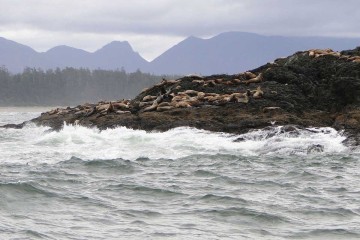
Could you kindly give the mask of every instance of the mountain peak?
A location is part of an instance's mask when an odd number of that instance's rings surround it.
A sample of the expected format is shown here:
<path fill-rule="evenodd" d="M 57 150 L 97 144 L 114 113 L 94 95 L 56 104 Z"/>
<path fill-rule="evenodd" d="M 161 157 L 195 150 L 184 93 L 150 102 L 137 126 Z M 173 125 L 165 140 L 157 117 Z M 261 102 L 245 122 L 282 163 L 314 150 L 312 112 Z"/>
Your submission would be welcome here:
<path fill-rule="evenodd" d="M 51 53 L 66 52 L 87 52 L 84 50 L 72 47 L 65 45 L 58 45 L 60 46 L 56 46 L 52 48 L 45 52 L 47 53 Z"/>
<path fill-rule="evenodd" d="M 108 44 L 106 45 L 119 46 L 121 45 L 122 46 L 130 46 L 129 42 L 127 41 L 113 41 Z"/>
<path fill-rule="evenodd" d="M 133 51 L 132 47 L 131 46 L 128 41 L 113 41 L 105 45 L 100 49 L 95 52 L 100 52 L 104 51 L 108 52 L 109 51 Z"/>
<path fill-rule="evenodd" d="M 7 48 L 16 48 L 20 50 L 21 48 L 21 50 L 30 52 L 34 53 L 37 52 L 30 47 L 16 42 L 2 37 L 0 37 L 0 49 L 5 50 L 5 49 L 10 50 Z"/>

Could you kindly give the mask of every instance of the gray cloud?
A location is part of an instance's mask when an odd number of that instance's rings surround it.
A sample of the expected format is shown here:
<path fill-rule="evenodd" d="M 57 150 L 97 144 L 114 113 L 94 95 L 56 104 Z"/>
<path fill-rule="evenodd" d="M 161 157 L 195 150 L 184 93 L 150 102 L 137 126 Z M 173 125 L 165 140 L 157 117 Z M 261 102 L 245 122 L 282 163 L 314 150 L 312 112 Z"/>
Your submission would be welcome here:
<path fill-rule="evenodd" d="M 163 36 L 163 41 L 168 43 L 177 39 L 191 35 L 200 36 L 210 36 L 227 31 L 244 31 L 272 35 L 289 35 L 336 36 L 359 37 L 358 24 L 360 20 L 360 1 L 356 0 L 341 1 L 337 0 L 218 0 L 135 0 L 129 1 L 120 0 L 116 1 L 84 0 L 73 1 L 67 0 L 0 0 L 0 35 L 16 36 L 21 39 L 21 33 L 34 33 L 34 38 L 40 36 L 46 37 L 44 34 L 66 38 L 67 35 L 80 36 L 79 40 L 83 41 L 82 36 L 90 35 L 99 39 L 103 39 L 118 36 L 130 37 L 134 39 L 145 41 L 147 35 L 151 38 L 159 40 L 158 36 Z"/>
<path fill-rule="evenodd" d="M 270 32 L 274 29 L 279 32 L 295 32 L 300 29 L 305 33 L 316 25 L 320 34 L 331 34 L 331 31 L 340 31 L 344 28 L 356 28 L 360 18 L 360 2 L 356 0 L 341 1 L 337 0 L 291 0 L 241 0 L 237 1 L 215 0 L 175 0 L 171 1 L 165 0 L 154 0 L 112 1 L 84 0 L 80 1 L 58 0 L 47 1 L 43 0 L 0 0 L 3 12 L 0 17 L 0 25 L 31 27 L 38 29 L 50 31 L 96 32 L 115 33 L 122 32 L 185 35 L 196 34 L 200 35 L 223 31 L 223 29 L 263 31 Z"/>

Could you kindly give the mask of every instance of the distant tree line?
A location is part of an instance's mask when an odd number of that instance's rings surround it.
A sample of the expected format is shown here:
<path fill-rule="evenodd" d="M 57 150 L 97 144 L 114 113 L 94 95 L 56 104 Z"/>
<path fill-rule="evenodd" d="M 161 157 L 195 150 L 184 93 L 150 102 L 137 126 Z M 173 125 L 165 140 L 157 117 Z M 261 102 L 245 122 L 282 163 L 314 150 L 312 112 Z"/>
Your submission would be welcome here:
<path fill-rule="evenodd" d="M 93 102 L 101 100 L 112 100 L 133 98 L 137 94 L 145 87 L 149 87 L 162 80 L 162 78 L 170 79 L 179 78 L 176 76 L 159 76 L 139 71 L 128 73 L 123 70 L 95 70 L 70 68 L 50 70 L 46 70 L 31 68 L 26 68 L 21 74 L 12 74 L 4 67 L 0 67 L 0 106 L 33 106 L 40 105 L 44 106 L 63 105 L 73 105 L 88 102 Z"/>

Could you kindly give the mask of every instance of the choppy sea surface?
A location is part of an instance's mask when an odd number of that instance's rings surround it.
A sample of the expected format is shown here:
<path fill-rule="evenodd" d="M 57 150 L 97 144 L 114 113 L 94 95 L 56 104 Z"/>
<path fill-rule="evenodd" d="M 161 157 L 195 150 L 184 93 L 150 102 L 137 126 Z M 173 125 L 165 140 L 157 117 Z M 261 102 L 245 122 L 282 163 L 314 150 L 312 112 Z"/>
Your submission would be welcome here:
<path fill-rule="evenodd" d="M 341 143 L 345 138 L 342 133 L 330 128 L 311 128 L 288 132 L 279 127 L 260 130 L 241 135 L 216 133 L 190 128 L 178 128 L 163 133 L 134 130 L 121 127 L 102 131 L 79 126 L 67 125 L 59 132 L 53 132 L 46 128 L 29 124 L 23 129 L 0 129 L 0 239 L 360 239 L 360 148 L 346 146 Z M 19 123 L 37 116 L 45 109 L 23 108 L 0 108 L 0 125 L 8 123 Z"/>

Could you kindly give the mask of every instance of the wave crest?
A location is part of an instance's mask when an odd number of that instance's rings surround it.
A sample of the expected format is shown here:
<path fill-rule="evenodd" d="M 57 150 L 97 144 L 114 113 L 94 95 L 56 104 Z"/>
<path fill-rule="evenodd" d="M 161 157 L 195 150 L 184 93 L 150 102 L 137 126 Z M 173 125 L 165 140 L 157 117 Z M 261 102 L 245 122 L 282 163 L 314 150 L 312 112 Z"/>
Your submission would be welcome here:
<path fill-rule="evenodd" d="M 227 156 L 254 156 L 269 155 L 280 156 L 299 155 L 303 156 L 310 155 L 342 153 L 348 149 L 342 142 L 345 138 L 342 133 L 330 128 L 306 128 L 302 129 L 294 127 L 272 127 L 259 130 L 255 130 L 245 134 L 239 135 L 212 132 L 186 127 L 177 128 L 164 132 L 149 132 L 121 127 L 101 131 L 95 128 L 89 128 L 73 125 L 65 125 L 62 130 L 49 132 L 47 127 L 37 127 L 33 125 L 29 125 L 21 130 L 9 130 L 8 134 L 12 135 L 12 141 L 3 142 L 5 151 L 1 153 L 3 159 L 17 159 L 23 161 L 27 159 L 38 159 L 43 162 L 54 163 L 75 157 L 85 160 L 96 160 L 123 159 L 133 161 L 137 159 L 179 159 L 201 155 L 214 156 L 218 155 Z"/>

